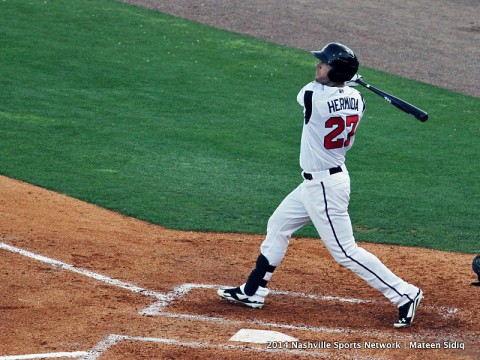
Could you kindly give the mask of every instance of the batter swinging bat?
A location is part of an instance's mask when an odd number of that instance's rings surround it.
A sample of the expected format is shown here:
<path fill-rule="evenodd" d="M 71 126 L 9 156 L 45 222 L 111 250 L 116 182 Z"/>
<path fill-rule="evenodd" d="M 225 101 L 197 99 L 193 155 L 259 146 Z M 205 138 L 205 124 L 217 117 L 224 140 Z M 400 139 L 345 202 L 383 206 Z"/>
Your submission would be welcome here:
<path fill-rule="evenodd" d="M 413 115 L 417 119 L 423 122 L 427 121 L 429 115 L 424 111 L 405 101 L 399 98 L 389 94 L 379 89 L 372 86 L 359 78 L 354 81 L 365 87 L 378 95 L 382 97 L 388 102 L 408 114 Z"/>

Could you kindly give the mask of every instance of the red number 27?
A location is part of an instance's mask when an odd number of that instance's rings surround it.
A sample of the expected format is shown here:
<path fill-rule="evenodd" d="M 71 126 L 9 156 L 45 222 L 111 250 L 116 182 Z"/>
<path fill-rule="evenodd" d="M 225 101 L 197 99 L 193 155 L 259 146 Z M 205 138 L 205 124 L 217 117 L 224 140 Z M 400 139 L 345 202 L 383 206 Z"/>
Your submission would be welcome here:
<path fill-rule="evenodd" d="M 351 115 L 346 117 L 346 121 L 341 117 L 335 117 L 329 118 L 325 123 L 326 128 L 334 128 L 331 132 L 326 135 L 324 139 L 324 145 L 326 149 L 335 149 L 349 146 L 351 137 L 354 136 L 357 125 L 358 125 L 359 117 L 358 115 Z M 345 127 L 351 127 L 351 131 L 347 134 L 347 138 L 345 139 L 341 137 L 337 138 L 340 134 L 344 132 Z"/>

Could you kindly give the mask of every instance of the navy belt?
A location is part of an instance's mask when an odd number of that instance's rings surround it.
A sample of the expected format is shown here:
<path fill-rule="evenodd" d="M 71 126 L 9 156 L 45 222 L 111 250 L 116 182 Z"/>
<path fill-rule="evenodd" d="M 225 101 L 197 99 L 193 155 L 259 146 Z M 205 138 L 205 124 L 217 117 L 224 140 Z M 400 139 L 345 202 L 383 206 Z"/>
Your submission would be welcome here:
<path fill-rule="evenodd" d="M 328 169 L 330 175 L 332 175 L 337 173 L 342 172 L 342 168 L 339 166 L 337 167 L 336 167 Z M 303 175 L 306 180 L 311 180 L 313 179 L 313 175 L 309 173 L 303 172 Z"/>

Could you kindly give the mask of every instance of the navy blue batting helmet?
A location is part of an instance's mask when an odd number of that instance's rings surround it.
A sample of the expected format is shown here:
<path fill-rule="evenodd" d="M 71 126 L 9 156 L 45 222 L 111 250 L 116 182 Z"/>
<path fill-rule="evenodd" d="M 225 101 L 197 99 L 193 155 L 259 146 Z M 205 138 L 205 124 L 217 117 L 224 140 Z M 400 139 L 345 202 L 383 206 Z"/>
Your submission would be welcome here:
<path fill-rule="evenodd" d="M 359 62 L 356 56 L 352 50 L 343 44 L 333 42 L 328 44 L 320 51 L 312 51 L 312 54 L 322 62 L 330 65 L 332 68 L 328 74 L 329 80 L 336 82 L 344 82 L 352 79 L 353 76 L 358 72 Z"/>

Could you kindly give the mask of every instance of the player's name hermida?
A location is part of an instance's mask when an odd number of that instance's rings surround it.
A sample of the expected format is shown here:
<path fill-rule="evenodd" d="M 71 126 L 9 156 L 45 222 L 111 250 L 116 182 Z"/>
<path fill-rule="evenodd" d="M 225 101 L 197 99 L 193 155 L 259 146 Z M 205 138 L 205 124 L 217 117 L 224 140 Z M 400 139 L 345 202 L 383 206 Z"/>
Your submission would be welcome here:
<path fill-rule="evenodd" d="M 279 341 L 275 342 L 268 342 L 267 347 L 269 349 L 335 349 L 339 350 L 350 349 L 458 349 L 465 350 L 465 342 L 450 341 L 438 342 L 401 341 L 383 342 L 372 342 L 368 341 L 360 342 L 335 342 L 321 341 L 316 342 L 304 341 Z"/>
<path fill-rule="evenodd" d="M 358 104 L 359 100 L 355 98 L 351 97 L 344 97 L 342 98 L 337 98 L 333 100 L 327 102 L 329 113 L 332 113 L 340 111 L 346 109 L 358 110 Z"/>

